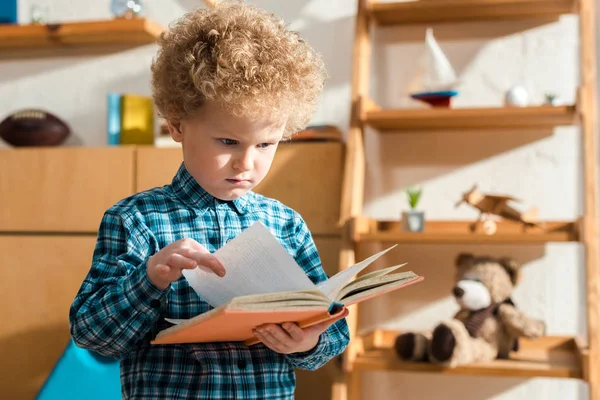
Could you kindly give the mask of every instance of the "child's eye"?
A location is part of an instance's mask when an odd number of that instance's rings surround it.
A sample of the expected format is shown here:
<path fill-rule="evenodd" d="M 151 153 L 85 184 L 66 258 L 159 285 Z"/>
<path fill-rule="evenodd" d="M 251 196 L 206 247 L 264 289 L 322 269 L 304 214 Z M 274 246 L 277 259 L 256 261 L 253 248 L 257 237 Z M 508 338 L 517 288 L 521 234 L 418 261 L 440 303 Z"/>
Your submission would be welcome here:
<path fill-rule="evenodd" d="M 229 139 L 223 138 L 218 140 L 222 141 L 220 142 L 228 146 L 234 145 L 238 143 L 236 140 Z"/>
<path fill-rule="evenodd" d="M 272 145 L 274 144 L 272 143 L 262 143 L 257 146 L 262 149 L 267 148 Z"/>

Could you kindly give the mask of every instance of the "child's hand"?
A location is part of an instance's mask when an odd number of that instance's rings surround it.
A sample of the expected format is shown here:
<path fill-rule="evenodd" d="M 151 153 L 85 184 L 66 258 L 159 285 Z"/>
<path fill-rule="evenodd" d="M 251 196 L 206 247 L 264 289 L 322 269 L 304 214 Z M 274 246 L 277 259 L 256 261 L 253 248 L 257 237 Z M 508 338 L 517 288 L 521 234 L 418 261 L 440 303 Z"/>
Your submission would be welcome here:
<path fill-rule="evenodd" d="M 348 315 L 347 308 L 341 315 L 332 320 L 327 321 L 302 329 L 296 323 L 290 322 L 286 322 L 280 325 L 276 324 L 268 324 L 262 325 L 254 329 L 255 336 L 267 347 L 281 354 L 288 354 L 308 351 L 312 349 L 317 345 L 320 335 L 334 323 Z"/>
<path fill-rule="evenodd" d="M 206 248 L 193 239 L 185 238 L 172 243 L 162 249 L 157 253 L 150 257 L 147 263 L 147 274 L 152 283 L 158 288 L 162 290 L 166 289 L 170 283 L 177 280 L 181 275 L 183 269 L 193 269 L 200 265 L 211 270 L 221 277 L 225 275 L 225 268 Z"/>

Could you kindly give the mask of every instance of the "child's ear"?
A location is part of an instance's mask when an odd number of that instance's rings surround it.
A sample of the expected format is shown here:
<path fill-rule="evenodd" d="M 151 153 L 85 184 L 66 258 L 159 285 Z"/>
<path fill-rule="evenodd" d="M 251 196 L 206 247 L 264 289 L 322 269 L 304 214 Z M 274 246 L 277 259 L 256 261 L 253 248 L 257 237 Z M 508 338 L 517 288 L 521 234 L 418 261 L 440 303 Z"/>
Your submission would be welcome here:
<path fill-rule="evenodd" d="M 179 122 L 175 122 L 167 121 L 167 126 L 170 134 L 172 138 L 175 142 L 182 142 L 183 138 L 183 135 L 181 131 L 181 125 Z"/>

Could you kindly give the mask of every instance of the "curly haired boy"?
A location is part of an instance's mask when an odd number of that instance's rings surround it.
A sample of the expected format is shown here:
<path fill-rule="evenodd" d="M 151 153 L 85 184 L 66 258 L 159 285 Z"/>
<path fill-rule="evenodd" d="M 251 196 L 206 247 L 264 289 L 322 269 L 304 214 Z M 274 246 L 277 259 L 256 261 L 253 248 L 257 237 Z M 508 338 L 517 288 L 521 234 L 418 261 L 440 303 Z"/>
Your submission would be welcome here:
<path fill-rule="evenodd" d="M 118 202 L 105 212 L 101 221 L 91 267 L 70 309 L 71 334 L 77 345 L 121 360 L 122 396 L 127 399 L 293 399 L 296 382 L 294 368 L 315 370 L 345 350 L 350 338 L 345 318 L 303 329 L 291 322 L 257 327 L 256 334 L 262 343 L 248 347 L 240 343 L 210 343 L 171 345 L 149 345 L 157 332 L 168 326 L 164 318 L 190 318 L 212 308 L 199 298 L 182 275 L 182 270 L 205 266 L 221 277 L 228 273 L 212 253 L 258 220 L 267 226 L 315 284 L 327 279 L 311 234 L 299 213 L 277 201 L 254 193 L 252 189 L 261 182 L 269 170 L 278 144 L 308 124 L 324 82 L 325 72 L 321 59 L 310 46 L 275 17 L 243 2 L 221 1 L 213 8 L 196 10 L 185 15 L 160 36 L 158 56 L 152 65 L 152 84 L 154 100 L 159 112 L 167 120 L 171 137 L 182 144 L 183 161 L 170 184 L 133 195 Z"/>

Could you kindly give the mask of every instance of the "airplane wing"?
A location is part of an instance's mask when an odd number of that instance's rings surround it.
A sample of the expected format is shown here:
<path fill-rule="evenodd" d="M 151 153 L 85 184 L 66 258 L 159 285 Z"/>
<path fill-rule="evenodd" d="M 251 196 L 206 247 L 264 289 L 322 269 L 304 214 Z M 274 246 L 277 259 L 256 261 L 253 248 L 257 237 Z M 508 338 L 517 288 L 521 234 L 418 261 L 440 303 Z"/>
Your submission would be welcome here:
<path fill-rule="evenodd" d="M 511 196 L 497 195 L 493 195 L 485 194 L 485 197 L 496 201 L 507 201 L 511 200 L 517 202 L 521 202 L 521 200 L 517 198 L 515 198 Z"/>

